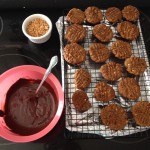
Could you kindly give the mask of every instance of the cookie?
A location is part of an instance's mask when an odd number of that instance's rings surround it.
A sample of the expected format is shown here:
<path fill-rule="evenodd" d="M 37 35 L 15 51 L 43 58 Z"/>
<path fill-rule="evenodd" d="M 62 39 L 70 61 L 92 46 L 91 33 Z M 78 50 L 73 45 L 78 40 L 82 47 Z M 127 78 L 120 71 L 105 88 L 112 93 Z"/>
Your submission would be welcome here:
<path fill-rule="evenodd" d="M 122 68 L 121 64 L 116 63 L 111 61 L 112 62 L 108 62 L 108 63 L 101 66 L 100 71 L 100 72 L 105 79 L 111 81 L 115 81 L 119 79 L 121 77 L 122 73 Z"/>
<path fill-rule="evenodd" d="M 108 59 L 110 54 L 109 50 L 104 44 L 98 43 L 94 43 L 89 46 L 89 51 L 90 57 L 94 62 L 99 63 L 104 62 Z"/>
<path fill-rule="evenodd" d="M 72 44 L 67 44 L 64 49 L 64 59 L 70 64 L 75 65 L 79 65 L 85 61 L 86 59 L 86 52 L 84 48 L 80 45 L 76 43 L 70 43 Z"/>
<path fill-rule="evenodd" d="M 136 21 L 139 17 L 140 14 L 138 9 L 135 7 L 131 5 L 127 5 L 129 6 L 124 7 L 122 11 L 122 14 L 125 19 L 129 21 Z"/>
<path fill-rule="evenodd" d="M 76 90 L 72 96 L 72 102 L 76 110 L 80 112 L 84 112 L 91 108 L 92 106 L 90 102 L 89 103 L 89 99 L 87 95 L 84 91 L 80 90 L 77 90 L 77 92 Z"/>
<path fill-rule="evenodd" d="M 84 89 L 88 87 L 91 82 L 91 74 L 90 76 L 89 72 L 82 68 L 78 69 L 75 73 L 74 80 L 75 84 L 78 89 Z"/>
<path fill-rule="evenodd" d="M 85 15 L 83 11 L 79 9 L 75 8 L 72 8 L 68 13 L 66 17 L 66 20 L 71 23 L 78 24 L 82 24 L 83 23 L 85 19 Z"/>
<path fill-rule="evenodd" d="M 107 106 L 102 109 L 100 113 L 100 117 L 104 125 L 108 126 L 111 130 L 116 130 L 114 131 L 125 129 L 123 128 L 127 125 L 128 121 L 127 114 L 124 108 L 116 104 L 111 104 Z"/>
<path fill-rule="evenodd" d="M 120 59 L 124 59 L 129 58 L 132 54 L 132 46 L 127 42 L 120 40 L 115 41 L 113 44 L 112 42 L 112 47 L 111 48 L 112 52 L 115 56 L 116 57 Z"/>
<path fill-rule="evenodd" d="M 93 27 L 93 31 L 92 31 L 94 36 L 99 40 L 102 42 L 108 42 L 113 38 L 113 34 L 112 29 L 108 26 L 107 26 L 104 24 L 98 24 Z"/>
<path fill-rule="evenodd" d="M 137 100 L 140 96 L 141 95 L 140 92 L 140 87 L 137 81 L 133 78 L 132 78 L 126 77 L 128 78 L 125 78 L 119 81 L 118 86 L 118 90 L 121 96 L 124 96 L 122 97 L 127 98 L 133 100 Z"/>
<path fill-rule="evenodd" d="M 101 19 L 102 21 L 103 15 L 101 11 L 98 7 L 92 6 L 90 7 L 88 7 L 85 11 L 86 20 L 88 23 L 95 24 L 100 23 Z"/>
<path fill-rule="evenodd" d="M 97 84 L 94 91 L 94 95 L 97 101 L 101 101 L 106 102 L 113 100 L 115 97 L 115 92 L 113 88 L 111 86 L 104 82 L 101 82 L 97 83 Z"/>
<path fill-rule="evenodd" d="M 124 21 L 120 23 L 117 25 L 117 30 L 119 34 L 120 34 L 122 38 L 129 40 L 133 40 L 137 39 L 137 38 L 139 35 L 139 29 L 136 25 L 131 23 L 127 21 Z"/>
<path fill-rule="evenodd" d="M 129 57 L 131 58 L 127 58 L 124 63 L 125 66 L 128 72 L 135 75 L 139 75 L 145 71 L 147 67 L 146 61 L 142 58 L 136 57 Z"/>
<path fill-rule="evenodd" d="M 85 28 L 81 25 L 75 24 L 71 24 L 73 25 L 68 26 L 66 32 L 65 37 L 68 41 L 73 43 L 82 41 L 86 36 L 86 31 L 87 33 L 86 29 L 87 28 Z"/>
<path fill-rule="evenodd" d="M 138 102 L 132 107 L 131 111 L 133 115 L 134 119 L 136 123 L 137 124 L 144 127 L 149 126 L 150 126 L 150 103 L 147 101 L 140 101 L 142 102 Z"/>
<path fill-rule="evenodd" d="M 121 9 L 119 9 L 115 7 L 111 7 L 106 10 L 106 15 L 105 13 L 106 17 L 106 18 L 109 22 L 114 23 L 115 23 L 121 20 L 122 18 L 122 14 L 120 10 Z"/>

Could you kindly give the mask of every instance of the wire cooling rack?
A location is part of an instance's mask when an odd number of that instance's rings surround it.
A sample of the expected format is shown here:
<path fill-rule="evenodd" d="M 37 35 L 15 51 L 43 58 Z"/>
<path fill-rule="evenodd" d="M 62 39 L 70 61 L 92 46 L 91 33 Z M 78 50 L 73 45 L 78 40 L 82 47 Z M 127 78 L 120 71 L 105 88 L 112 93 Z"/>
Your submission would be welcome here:
<path fill-rule="evenodd" d="M 143 137 L 148 136 L 148 127 L 141 127 L 136 124 L 134 120 L 130 111 L 131 107 L 137 102 L 143 100 L 150 101 L 150 76 L 149 63 L 146 51 L 143 37 L 140 24 L 140 20 L 134 23 L 139 27 L 140 35 L 137 40 L 130 42 L 133 48 L 132 52 L 132 56 L 140 57 L 145 59 L 147 64 L 147 69 L 144 73 L 139 76 L 135 76 L 128 73 L 123 65 L 125 61 L 115 58 L 112 54 L 106 62 L 113 61 L 121 64 L 123 68 L 123 73 L 122 77 L 131 77 L 135 78 L 138 82 L 141 90 L 141 94 L 140 98 L 136 101 L 125 99 L 119 95 L 117 86 L 119 80 L 114 82 L 105 80 L 100 74 L 99 69 L 104 63 L 96 63 L 91 60 L 88 54 L 89 45 L 95 42 L 99 42 L 92 34 L 93 26 L 85 22 L 83 25 L 87 30 L 87 35 L 84 41 L 78 44 L 82 45 L 87 52 L 86 61 L 80 66 L 75 66 L 67 64 L 64 60 L 63 55 L 63 48 L 68 42 L 64 37 L 66 30 L 69 25 L 66 20 L 66 15 L 69 10 L 65 10 L 62 18 L 58 23 L 62 24 L 62 32 L 59 32 L 60 36 L 62 36 L 62 50 L 61 54 L 63 75 L 63 84 L 65 96 L 66 108 L 66 128 L 68 129 L 66 132 L 66 138 L 72 139 L 73 138 L 81 138 L 85 139 L 90 138 L 98 138 L 102 137 L 107 138 L 128 136 L 129 137 Z M 81 67 L 87 69 L 91 75 L 91 79 L 92 81 L 89 87 L 85 91 L 87 94 L 92 105 L 92 108 L 87 111 L 83 113 L 80 113 L 76 111 L 72 102 L 72 97 L 73 93 L 77 90 L 74 83 L 74 72 Z M 116 103 L 123 107 L 127 111 L 128 117 L 129 122 L 123 130 L 117 131 L 110 130 L 107 126 L 103 125 L 100 116 L 100 110 L 104 107 L 112 103 Z M 112 86 L 115 91 L 116 96 L 114 100 L 106 103 L 102 102 L 97 102 L 94 97 L 93 94 L 96 84 L 100 81 L 108 82 L 107 83 Z M 105 18 L 105 10 L 102 10 L 103 16 L 103 21 L 101 22 L 111 27 L 114 35 L 113 39 L 108 43 L 104 44 L 110 49 L 112 44 L 117 39 L 122 39 L 118 34 L 116 30 L 117 24 L 110 24 Z"/>

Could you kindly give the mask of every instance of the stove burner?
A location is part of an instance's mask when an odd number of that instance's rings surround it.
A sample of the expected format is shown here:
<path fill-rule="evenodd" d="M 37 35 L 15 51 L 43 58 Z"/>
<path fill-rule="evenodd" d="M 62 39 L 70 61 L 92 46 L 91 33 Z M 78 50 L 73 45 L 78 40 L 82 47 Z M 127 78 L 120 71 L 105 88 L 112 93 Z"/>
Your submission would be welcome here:
<path fill-rule="evenodd" d="M 0 36 L 2 34 L 3 28 L 3 20 L 1 16 L 0 18 Z"/>
<path fill-rule="evenodd" d="M 139 143 L 144 141 L 150 139 L 150 137 L 146 136 L 148 137 L 140 138 L 132 138 L 132 141 L 130 138 L 128 139 L 129 138 L 123 139 L 120 138 L 121 139 L 117 138 L 119 139 L 111 139 L 112 142 L 122 144 L 130 144 Z"/>
<path fill-rule="evenodd" d="M 5 55 L 0 55 L 0 65 L 1 63 L 0 68 L 0 74 L 1 74 L 9 69 L 10 69 L 17 66 L 22 65 L 36 65 L 41 66 L 41 64 L 32 58 L 31 57 L 19 54 L 3 54 Z"/>

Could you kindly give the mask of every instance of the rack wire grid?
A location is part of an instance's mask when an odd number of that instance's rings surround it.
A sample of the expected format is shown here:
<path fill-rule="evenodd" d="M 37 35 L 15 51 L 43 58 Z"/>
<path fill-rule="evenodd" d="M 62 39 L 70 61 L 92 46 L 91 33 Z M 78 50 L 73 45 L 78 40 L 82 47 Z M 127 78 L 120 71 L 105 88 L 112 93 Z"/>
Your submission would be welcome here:
<path fill-rule="evenodd" d="M 100 138 L 104 137 L 105 138 L 122 137 L 126 136 L 127 137 L 142 137 L 149 136 L 149 127 L 141 127 L 136 124 L 134 120 L 130 111 L 131 107 L 136 103 L 143 100 L 150 101 L 150 76 L 149 63 L 146 50 L 142 33 L 140 23 L 140 19 L 135 23 L 139 28 L 140 32 L 140 36 L 136 40 L 132 41 L 128 41 L 132 46 L 133 50 L 132 51 L 132 56 L 140 57 L 145 59 L 147 64 L 147 69 L 144 73 L 139 76 L 132 75 L 127 72 L 124 66 L 124 61 L 116 58 L 111 54 L 109 58 L 105 63 L 112 61 L 116 62 L 121 64 L 123 68 L 123 73 L 122 78 L 127 77 L 131 77 L 135 78 L 138 82 L 141 90 L 141 94 L 140 98 L 136 101 L 130 100 L 123 98 L 119 95 L 117 86 L 119 81 L 111 82 L 104 79 L 100 74 L 99 69 L 104 63 L 96 63 L 92 61 L 87 52 L 86 60 L 83 64 L 79 66 L 75 66 L 67 64 L 65 60 L 63 65 L 64 71 L 64 86 L 66 114 L 66 128 L 69 130 L 66 130 L 65 137 L 69 139 L 73 139 L 75 138 L 79 139 L 96 138 Z M 87 69 L 91 76 L 91 83 L 88 88 L 84 90 L 87 94 L 92 105 L 91 109 L 83 113 L 76 111 L 72 102 L 72 97 L 73 93 L 77 90 L 74 83 L 74 72 L 81 67 Z M 112 103 L 116 103 L 123 107 L 127 111 L 128 117 L 128 124 L 123 130 L 119 131 L 115 131 L 111 130 L 106 126 L 102 122 L 100 116 L 100 110 L 107 105 Z M 107 83 L 112 86 L 115 91 L 116 96 L 114 100 L 105 103 L 96 101 L 93 95 L 94 90 L 96 84 L 100 81 L 108 82 Z M 92 32 L 93 26 L 85 22 L 84 22 L 83 26 L 87 29 L 87 33 L 86 37 L 82 43 L 78 43 L 83 46 L 88 53 L 90 43 L 99 42 L 94 36 L 93 38 Z M 112 40 L 108 43 L 104 43 L 110 50 L 112 44 L 116 39 L 120 39 L 124 40 L 118 34 L 116 30 L 117 24 L 112 24 L 107 21 L 105 17 L 105 10 L 102 10 L 103 16 L 103 21 L 101 22 L 111 27 L 114 35 Z M 62 38 L 63 46 L 69 43 L 64 37 L 67 28 L 69 24 L 66 20 L 66 15 L 69 10 L 64 10 L 63 21 L 63 29 L 62 34 L 63 32 Z M 62 54 L 62 60 L 63 58 L 63 52 Z"/>

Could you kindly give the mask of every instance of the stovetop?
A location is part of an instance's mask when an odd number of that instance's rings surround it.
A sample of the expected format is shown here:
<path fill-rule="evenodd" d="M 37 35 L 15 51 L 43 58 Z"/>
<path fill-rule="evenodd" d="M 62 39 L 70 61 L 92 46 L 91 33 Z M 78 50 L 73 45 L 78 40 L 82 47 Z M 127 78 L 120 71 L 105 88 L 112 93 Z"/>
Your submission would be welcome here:
<path fill-rule="evenodd" d="M 8 12 L 4 11 L 0 11 L 0 16 L 2 17 L 3 23 L 3 27 L 2 34 L 0 31 L 0 74 L 7 70 L 11 68 L 20 65 L 29 64 L 38 65 L 47 68 L 50 58 L 54 55 L 58 55 L 59 59 L 59 63 L 52 71 L 61 83 L 61 67 L 59 45 L 60 47 L 59 38 L 55 25 L 55 23 L 62 14 L 62 10 L 51 10 L 53 11 L 45 10 L 29 10 L 23 9 L 16 11 L 12 10 Z M 146 149 L 150 144 L 150 140 L 149 136 L 141 138 L 130 139 L 126 138 L 117 138 L 109 140 L 99 139 L 86 139 L 88 140 L 75 139 L 69 140 L 65 139 L 64 130 L 66 134 L 64 114 L 64 112 L 61 118 L 58 123 L 52 131 L 42 138 L 36 141 L 28 143 L 21 144 L 17 143 L 13 143 L 1 138 L 0 139 L 0 150 L 7 150 L 11 148 L 11 150 L 27 149 L 46 150 L 83 150 L 96 149 L 94 150 L 101 149 L 110 149 L 108 148 L 115 149 L 129 149 L 132 145 L 132 149 Z M 52 35 L 49 41 L 43 44 L 35 44 L 29 41 L 23 34 L 21 28 L 23 20 L 28 16 L 35 13 L 42 13 L 46 15 L 51 18 L 53 24 L 53 28 Z M 148 30 L 149 23 L 149 18 L 142 21 L 144 24 L 143 33 L 150 33 Z M 144 34 L 145 41 L 146 43 L 146 47 L 149 47 L 150 41 L 149 34 Z M 150 11 L 145 9 L 144 13 L 150 16 Z M 147 26 L 147 29 L 144 27 Z M 0 24 L 0 28 L 2 27 Z"/>

